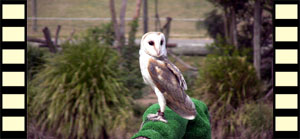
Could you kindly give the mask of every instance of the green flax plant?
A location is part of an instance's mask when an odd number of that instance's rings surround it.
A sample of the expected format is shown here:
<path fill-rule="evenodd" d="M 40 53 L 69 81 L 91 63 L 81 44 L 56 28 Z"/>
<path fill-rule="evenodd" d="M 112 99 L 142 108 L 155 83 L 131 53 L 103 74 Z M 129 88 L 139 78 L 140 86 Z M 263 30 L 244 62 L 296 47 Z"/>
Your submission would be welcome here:
<path fill-rule="evenodd" d="M 33 117 L 37 120 L 37 124 L 41 129 L 50 131 L 62 137 L 69 138 L 98 138 L 104 134 L 104 132 L 112 133 L 116 128 L 126 128 L 126 123 L 131 118 L 132 112 L 131 98 L 127 95 L 129 91 L 120 79 L 119 58 L 117 52 L 104 44 L 90 39 L 84 39 L 75 44 L 62 44 L 63 51 L 52 57 L 47 59 L 43 69 L 35 77 L 32 84 L 37 88 L 34 98 L 32 98 L 30 109 L 34 112 Z"/>

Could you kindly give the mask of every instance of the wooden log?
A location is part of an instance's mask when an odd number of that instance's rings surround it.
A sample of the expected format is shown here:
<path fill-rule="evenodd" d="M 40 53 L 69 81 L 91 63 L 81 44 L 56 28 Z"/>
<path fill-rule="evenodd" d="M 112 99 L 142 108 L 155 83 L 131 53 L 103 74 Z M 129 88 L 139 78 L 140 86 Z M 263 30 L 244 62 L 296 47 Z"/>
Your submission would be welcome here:
<path fill-rule="evenodd" d="M 48 44 L 44 43 L 46 44 L 39 44 L 39 47 L 48 47 Z M 60 45 L 54 45 L 57 49 L 58 50 L 60 49 L 57 47 L 60 47 Z"/>
<path fill-rule="evenodd" d="M 34 38 L 30 37 L 27 37 L 27 41 L 31 42 L 42 43 L 46 43 L 46 41 L 42 39 Z"/>
<path fill-rule="evenodd" d="M 48 47 L 48 45 L 46 44 L 39 44 L 39 47 Z"/>
<path fill-rule="evenodd" d="M 170 48 L 174 48 L 178 45 L 175 43 L 169 43 L 165 45 L 167 46 L 165 47 Z"/>
<path fill-rule="evenodd" d="M 192 56 L 194 55 L 201 56 L 205 56 L 210 53 L 209 49 L 206 46 L 206 44 L 198 44 L 194 43 L 196 44 L 177 44 L 176 47 L 169 48 L 176 54 L 181 55 L 188 55 Z"/>
<path fill-rule="evenodd" d="M 50 52 L 55 53 L 57 52 L 56 48 L 53 43 L 51 39 L 51 34 L 49 29 L 47 28 L 49 27 L 45 27 L 43 30 L 44 36 L 47 44 L 50 51 Z"/>

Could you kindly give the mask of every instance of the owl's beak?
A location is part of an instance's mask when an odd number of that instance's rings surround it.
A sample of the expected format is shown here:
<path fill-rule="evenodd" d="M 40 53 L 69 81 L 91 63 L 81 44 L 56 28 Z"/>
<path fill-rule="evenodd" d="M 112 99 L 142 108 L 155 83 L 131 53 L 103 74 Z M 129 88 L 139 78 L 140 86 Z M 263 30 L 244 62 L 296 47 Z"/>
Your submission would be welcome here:
<path fill-rule="evenodd" d="M 160 56 L 160 49 L 157 49 L 155 46 L 154 48 L 157 54 L 157 56 Z"/>

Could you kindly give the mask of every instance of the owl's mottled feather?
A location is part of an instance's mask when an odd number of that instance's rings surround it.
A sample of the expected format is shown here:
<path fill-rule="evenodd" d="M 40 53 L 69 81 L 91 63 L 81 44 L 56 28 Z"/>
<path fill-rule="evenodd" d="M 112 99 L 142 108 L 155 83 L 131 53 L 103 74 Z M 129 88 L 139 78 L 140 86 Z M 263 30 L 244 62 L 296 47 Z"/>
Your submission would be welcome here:
<path fill-rule="evenodd" d="M 165 57 L 159 57 L 161 58 L 154 59 L 150 59 L 148 65 L 148 70 L 151 77 L 154 83 L 163 95 L 165 97 L 167 106 L 175 112 L 184 118 L 189 119 L 194 119 L 196 112 L 194 104 L 189 97 L 185 94 L 184 90 L 188 89 L 187 88 L 186 83 L 181 73 L 178 68 L 174 65 Z"/>

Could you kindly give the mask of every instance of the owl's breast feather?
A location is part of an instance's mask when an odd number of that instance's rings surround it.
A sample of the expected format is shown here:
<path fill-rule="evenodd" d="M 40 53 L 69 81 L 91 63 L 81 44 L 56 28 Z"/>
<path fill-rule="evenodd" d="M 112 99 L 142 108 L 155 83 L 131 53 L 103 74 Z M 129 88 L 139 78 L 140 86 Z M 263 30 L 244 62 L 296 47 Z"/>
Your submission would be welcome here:
<path fill-rule="evenodd" d="M 140 69 L 145 83 L 151 86 L 152 88 L 154 85 L 154 84 L 150 75 L 148 71 L 148 64 L 151 57 L 151 56 L 148 55 L 142 51 L 142 53 L 140 50 L 139 64 L 140 62 Z"/>

